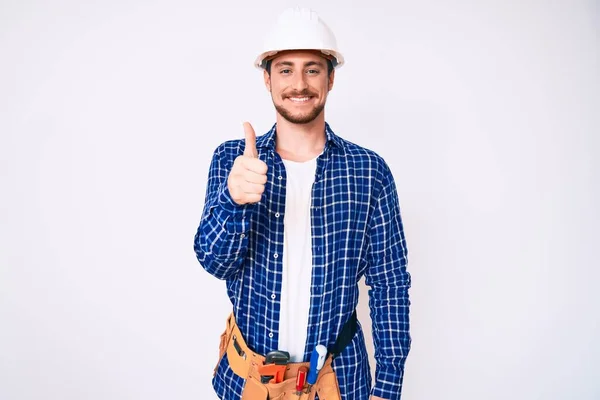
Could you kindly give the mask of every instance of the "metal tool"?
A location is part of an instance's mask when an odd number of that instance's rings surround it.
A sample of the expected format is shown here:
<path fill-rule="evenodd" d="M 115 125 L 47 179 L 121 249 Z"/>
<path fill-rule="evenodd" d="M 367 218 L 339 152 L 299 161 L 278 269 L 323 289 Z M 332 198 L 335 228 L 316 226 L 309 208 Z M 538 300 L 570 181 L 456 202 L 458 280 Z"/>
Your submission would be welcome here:
<path fill-rule="evenodd" d="M 246 359 L 246 355 L 244 351 L 241 348 L 237 341 L 237 339 L 236 335 L 233 335 L 233 345 L 235 349 L 239 356 L 243 358 L 244 360 Z"/>
<path fill-rule="evenodd" d="M 289 362 L 290 358 L 290 354 L 286 351 L 276 350 L 268 353 L 265 357 L 265 365 L 268 364 L 286 365 Z"/>
<path fill-rule="evenodd" d="M 265 364 L 259 367 L 259 373 L 261 376 L 261 383 L 279 383 L 283 381 L 285 373 L 287 369 L 287 365 L 290 359 L 290 355 L 289 352 L 278 350 L 268 352 L 265 358 Z"/>
<path fill-rule="evenodd" d="M 283 381 L 284 375 L 287 369 L 287 365 L 268 364 L 268 365 L 259 366 L 258 371 L 261 376 L 261 383 L 278 383 Z"/>

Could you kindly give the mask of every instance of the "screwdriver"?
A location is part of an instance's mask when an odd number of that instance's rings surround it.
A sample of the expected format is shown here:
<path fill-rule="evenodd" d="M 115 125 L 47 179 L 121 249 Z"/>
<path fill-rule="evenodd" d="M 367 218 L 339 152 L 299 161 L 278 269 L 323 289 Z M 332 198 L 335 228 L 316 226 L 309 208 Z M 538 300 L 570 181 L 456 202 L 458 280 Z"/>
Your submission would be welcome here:
<path fill-rule="evenodd" d="M 298 370 L 296 382 L 296 394 L 297 396 L 301 396 L 306 381 L 306 377 L 308 372 L 308 368 L 305 366 L 301 366 Z"/>
<path fill-rule="evenodd" d="M 307 376 L 308 390 L 310 391 L 311 386 L 316 383 L 317 377 L 319 372 L 323 366 L 327 355 L 327 348 L 323 345 L 317 345 L 313 351 L 310 361 L 310 367 L 308 377 Z"/>

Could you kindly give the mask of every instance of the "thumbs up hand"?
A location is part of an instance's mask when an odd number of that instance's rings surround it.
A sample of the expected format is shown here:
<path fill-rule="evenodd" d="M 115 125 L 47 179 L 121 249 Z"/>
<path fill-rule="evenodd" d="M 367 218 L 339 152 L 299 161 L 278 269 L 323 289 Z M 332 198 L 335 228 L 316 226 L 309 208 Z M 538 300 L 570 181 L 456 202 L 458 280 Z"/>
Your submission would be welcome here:
<path fill-rule="evenodd" d="M 243 127 L 244 125 L 245 141 L 246 145 L 245 146 L 244 155 L 253 158 L 258 158 L 258 153 L 256 147 L 256 137 L 255 132 L 253 128 L 250 123 L 244 122 Z"/>
<path fill-rule="evenodd" d="M 267 180 L 267 172 L 268 168 L 266 164 L 258 158 L 258 153 L 256 147 L 256 134 L 250 123 L 244 122 L 245 140 L 246 143 L 243 155 L 237 157 L 229 174 L 227 183 L 229 191 L 234 201 L 240 205 L 259 202 L 264 191 Z"/>

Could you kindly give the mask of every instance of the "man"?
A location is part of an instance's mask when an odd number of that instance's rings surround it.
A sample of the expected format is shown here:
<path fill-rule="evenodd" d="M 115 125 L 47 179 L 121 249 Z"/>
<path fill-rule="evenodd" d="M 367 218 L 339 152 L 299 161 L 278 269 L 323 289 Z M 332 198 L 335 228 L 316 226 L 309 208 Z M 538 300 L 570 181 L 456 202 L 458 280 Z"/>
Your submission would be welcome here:
<path fill-rule="evenodd" d="M 249 381 L 231 370 L 233 362 L 247 362 L 247 352 L 264 355 L 273 350 L 287 350 L 291 362 L 308 362 L 317 343 L 331 349 L 344 342 L 330 365 L 335 373 L 339 395 L 343 400 L 400 399 L 405 363 L 411 344 L 409 329 L 409 299 L 410 275 L 407 271 L 407 251 L 394 179 L 386 162 L 373 151 L 348 141 L 335 134 L 325 119 L 324 110 L 328 93 L 333 87 L 335 72 L 344 62 L 332 33 L 313 10 L 291 9 L 283 13 L 271 33 L 271 40 L 254 65 L 263 69 L 264 82 L 276 110 L 276 123 L 268 133 L 258 137 L 249 123 L 244 123 L 245 139 L 225 141 L 216 149 L 211 162 L 203 214 L 195 239 L 194 247 L 199 262 L 211 274 L 226 281 L 228 294 L 233 305 L 233 315 L 247 348 L 243 352 L 235 342 L 236 353 L 228 352 L 219 359 L 212 384 L 221 399 L 240 399 Z M 376 373 L 373 388 L 365 343 L 360 324 L 349 330 L 359 296 L 358 283 L 364 274 L 368 284 L 376 362 Z M 246 392 L 243 398 L 259 398 Z"/>

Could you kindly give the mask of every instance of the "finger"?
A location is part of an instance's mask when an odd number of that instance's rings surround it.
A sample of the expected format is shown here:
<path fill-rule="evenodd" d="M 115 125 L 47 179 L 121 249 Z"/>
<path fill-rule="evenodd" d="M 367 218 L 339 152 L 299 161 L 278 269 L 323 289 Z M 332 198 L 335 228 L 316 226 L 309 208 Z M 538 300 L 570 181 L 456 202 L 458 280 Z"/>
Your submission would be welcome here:
<path fill-rule="evenodd" d="M 262 185 L 266 184 L 267 180 L 267 175 L 265 174 L 259 174 L 254 172 L 250 170 L 247 170 L 244 174 L 244 180 L 251 183 L 262 184 Z"/>
<path fill-rule="evenodd" d="M 244 122 L 243 126 L 245 134 L 245 146 L 244 155 L 250 157 L 254 158 L 258 158 L 258 153 L 256 149 L 256 135 L 254 130 L 250 123 Z"/>
<path fill-rule="evenodd" d="M 262 194 L 245 194 L 246 198 L 245 200 L 249 203 L 257 203 L 261 200 L 262 196 Z"/>
<path fill-rule="evenodd" d="M 244 182 L 240 185 L 242 190 L 245 194 L 262 194 L 264 191 L 264 185 L 247 182 Z"/>
<path fill-rule="evenodd" d="M 256 173 L 259 174 L 266 174 L 268 170 L 268 167 L 266 163 L 261 160 L 257 158 L 248 157 L 244 157 L 243 161 L 243 165 L 246 169 Z"/>

